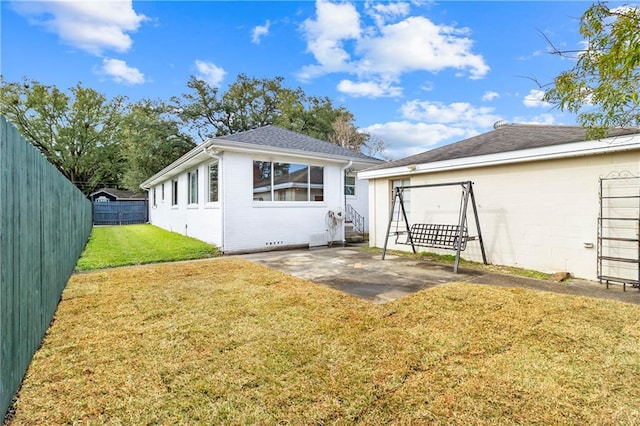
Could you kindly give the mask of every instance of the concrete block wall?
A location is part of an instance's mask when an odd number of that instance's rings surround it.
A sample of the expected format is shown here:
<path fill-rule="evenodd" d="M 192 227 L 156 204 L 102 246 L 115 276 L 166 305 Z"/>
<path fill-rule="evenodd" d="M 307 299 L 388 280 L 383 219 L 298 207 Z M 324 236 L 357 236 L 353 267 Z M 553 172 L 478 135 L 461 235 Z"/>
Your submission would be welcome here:
<path fill-rule="evenodd" d="M 567 271 L 579 277 L 593 279 L 597 278 L 597 220 L 599 208 L 598 179 L 614 171 L 640 171 L 640 157 L 636 151 L 561 159 L 424 174 L 408 175 L 412 185 L 469 180 L 473 182 L 487 257 L 490 263 L 527 268 L 546 272 Z M 457 224 L 460 189 L 451 187 L 449 191 L 438 189 L 412 189 L 410 223 L 429 222 Z M 390 179 L 370 180 L 370 215 L 372 219 L 370 242 L 372 246 L 383 247 L 385 238 L 391 200 Z M 476 261 L 482 261 L 478 243 L 470 241 L 462 257 Z M 390 238 L 389 249 L 410 250 L 410 246 L 393 244 L 395 238 Z M 474 235 L 472 210 L 469 205 L 468 216 L 470 234 Z M 455 252 L 425 248 L 421 250 L 451 254 Z"/>

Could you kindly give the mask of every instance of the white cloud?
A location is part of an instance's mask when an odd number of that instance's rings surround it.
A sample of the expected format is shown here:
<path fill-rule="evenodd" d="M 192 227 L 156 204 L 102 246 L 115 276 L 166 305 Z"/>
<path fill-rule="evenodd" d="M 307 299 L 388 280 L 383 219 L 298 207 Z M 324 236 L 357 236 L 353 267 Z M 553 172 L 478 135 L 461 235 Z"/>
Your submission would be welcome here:
<path fill-rule="evenodd" d="M 371 125 L 366 127 L 361 130 L 375 136 L 379 137 L 385 142 L 386 148 L 383 154 L 386 158 L 397 159 L 423 152 L 444 142 L 453 139 L 460 140 L 478 134 L 474 129 L 453 127 L 442 124 L 412 123 L 408 121 L 397 121 Z"/>
<path fill-rule="evenodd" d="M 530 117 L 526 117 L 520 116 L 514 118 L 514 122 L 520 124 L 538 124 L 551 125 L 556 124 L 556 118 L 553 114 L 545 113 L 546 114 L 541 114 L 537 116 Z"/>
<path fill-rule="evenodd" d="M 499 93 L 492 91 L 486 91 L 482 97 L 482 101 L 491 101 L 500 97 Z"/>
<path fill-rule="evenodd" d="M 387 157 L 396 159 L 419 153 L 432 148 L 474 136 L 482 132 L 490 130 L 495 122 L 503 118 L 494 113 L 494 108 L 488 107 L 477 107 L 465 102 L 444 103 L 424 100 L 411 100 L 402 105 L 400 109 L 403 120 L 370 125 L 363 130 L 384 140 L 387 148 L 383 154 Z"/>
<path fill-rule="evenodd" d="M 365 9 L 368 15 L 372 17 L 378 27 L 382 26 L 388 21 L 399 17 L 403 17 L 408 15 L 410 11 L 410 3 L 406 2 L 398 2 L 386 4 L 374 2 L 367 2 L 365 5 Z"/>
<path fill-rule="evenodd" d="M 351 67 L 348 63 L 350 56 L 344 48 L 344 41 L 360 37 L 360 16 L 354 5 L 346 3 L 335 4 L 322 0 L 317 0 L 316 5 L 316 19 L 306 19 L 301 26 L 307 41 L 307 50 L 314 55 L 319 64 L 304 67 L 299 76 L 303 79 L 309 79 L 329 72 L 348 71 Z"/>
<path fill-rule="evenodd" d="M 269 34 L 270 22 L 268 19 L 263 26 L 256 26 L 252 31 L 252 42 L 255 44 L 259 44 L 262 38 L 263 37 Z"/>
<path fill-rule="evenodd" d="M 413 16 L 395 24 L 391 24 L 382 28 L 379 35 L 365 37 L 359 40 L 357 50 L 363 55 L 359 65 L 361 71 L 372 72 L 396 76 L 406 72 L 417 71 L 428 71 L 434 73 L 450 68 L 458 70 L 468 70 L 471 79 L 481 79 L 490 69 L 481 55 L 473 54 L 471 50 L 473 44 L 472 40 L 465 36 L 469 30 L 442 25 L 437 25 L 428 19 L 420 16 Z"/>
<path fill-rule="evenodd" d="M 111 50 L 119 52 L 126 52 L 132 47 L 132 41 L 129 33 L 134 32 L 139 28 L 142 22 L 148 19 L 145 15 L 135 13 L 131 0 L 97 1 L 61 1 L 48 1 L 14 2 L 13 6 L 17 12 L 28 19 L 31 24 L 44 27 L 47 31 L 57 34 L 62 41 L 70 45 L 95 55 L 101 55 L 103 51 Z"/>
<path fill-rule="evenodd" d="M 219 67 L 213 63 L 199 60 L 195 60 L 195 64 L 198 74 L 196 77 L 202 80 L 215 87 L 218 87 L 226 75 L 226 71 L 221 67 Z"/>
<path fill-rule="evenodd" d="M 541 90 L 531 89 L 528 95 L 523 98 L 523 104 L 528 107 L 551 107 L 552 105 L 548 102 L 544 101 L 543 99 L 545 92 Z"/>
<path fill-rule="evenodd" d="M 428 122 L 433 123 L 440 123 L 455 124 L 457 128 L 461 126 L 470 127 L 480 127 L 484 128 L 492 126 L 495 122 L 501 119 L 501 117 L 493 113 L 494 108 L 490 107 L 473 107 L 471 104 L 463 102 L 457 102 L 447 105 L 437 102 L 413 100 L 407 102 L 401 107 L 401 111 L 404 117 L 411 120 Z"/>
<path fill-rule="evenodd" d="M 397 97 L 402 95 L 402 88 L 398 86 L 393 86 L 389 83 L 379 83 L 371 81 L 361 82 L 354 82 L 346 79 L 341 81 L 337 86 L 338 91 L 356 97 L 370 97 L 374 98 L 381 97 Z"/>
<path fill-rule="evenodd" d="M 108 75 L 115 81 L 119 83 L 123 83 L 129 85 L 141 84 L 145 82 L 144 74 L 142 73 L 136 68 L 128 66 L 125 61 L 117 59 L 104 58 L 101 70 L 102 73 Z"/>
<path fill-rule="evenodd" d="M 316 5 L 316 17 L 305 20 L 301 28 L 307 43 L 307 49 L 314 57 L 317 63 L 304 66 L 298 75 L 299 79 L 306 80 L 329 73 L 344 72 L 354 74 L 365 80 L 397 81 L 402 74 L 417 71 L 425 71 L 436 73 L 449 68 L 456 70 L 459 75 L 475 79 L 483 78 L 490 69 L 482 55 L 472 52 L 473 40 L 469 38 L 470 29 L 446 25 L 439 25 L 422 16 L 407 16 L 410 11 L 408 2 L 384 4 L 366 3 L 365 10 L 374 20 L 376 27 L 367 27 L 363 29 L 360 14 L 352 3 L 331 3 L 326 0 L 317 0 Z"/>

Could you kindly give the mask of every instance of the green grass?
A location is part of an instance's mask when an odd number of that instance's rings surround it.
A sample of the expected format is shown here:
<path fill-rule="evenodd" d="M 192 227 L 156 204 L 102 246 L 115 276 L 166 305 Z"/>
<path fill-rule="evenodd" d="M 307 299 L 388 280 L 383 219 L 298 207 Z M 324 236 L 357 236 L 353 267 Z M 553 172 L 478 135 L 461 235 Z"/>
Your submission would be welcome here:
<path fill-rule="evenodd" d="M 217 248 L 201 241 L 161 229 L 152 225 L 127 225 L 125 226 L 114 226 L 94 227 L 87 245 L 76 267 L 76 271 L 83 271 L 131 265 L 199 259 L 213 257 L 219 255 Z"/>
<path fill-rule="evenodd" d="M 373 304 L 239 258 L 220 258 L 206 261 L 119 268 L 74 275 L 64 292 L 56 316 L 27 373 L 15 405 L 11 426 L 48 424 L 129 425 L 147 424 L 368 425 L 510 425 L 515 424 L 640 425 L 640 306 L 629 304 L 520 289 L 456 283 L 438 286 L 383 305 Z"/>

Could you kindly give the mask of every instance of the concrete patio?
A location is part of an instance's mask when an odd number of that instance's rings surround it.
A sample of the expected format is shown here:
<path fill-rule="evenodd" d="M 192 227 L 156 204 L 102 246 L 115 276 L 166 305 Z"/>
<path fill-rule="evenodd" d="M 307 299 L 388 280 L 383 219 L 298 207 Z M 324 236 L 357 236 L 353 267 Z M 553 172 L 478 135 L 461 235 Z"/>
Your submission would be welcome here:
<path fill-rule="evenodd" d="M 454 275 L 452 266 L 402 256 L 387 254 L 386 259 L 381 261 L 381 254 L 366 251 L 358 247 L 333 247 L 283 251 L 274 251 L 240 255 L 240 257 L 266 265 L 273 268 L 353 295 L 377 303 L 383 303 L 398 299 L 408 294 L 450 282 L 464 282 L 512 287 L 520 287 L 566 294 L 615 300 L 630 303 L 640 303 L 640 290 L 629 287 L 624 293 L 621 286 L 611 285 L 609 289 L 597 282 L 575 279 L 560 283 L 505 274 L 493 273 L 467 268 L 459 268 L 459 273 Z"/>

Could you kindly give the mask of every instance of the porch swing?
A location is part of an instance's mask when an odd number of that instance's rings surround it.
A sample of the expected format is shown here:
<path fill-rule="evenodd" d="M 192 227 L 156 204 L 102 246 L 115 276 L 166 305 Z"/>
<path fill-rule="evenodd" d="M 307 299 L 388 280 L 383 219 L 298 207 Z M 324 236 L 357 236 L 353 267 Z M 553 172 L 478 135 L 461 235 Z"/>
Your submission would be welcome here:
<path fill-rule="evenodd" d="M 479 242 L 484 265 L 487 264 L 473 188 L 473 182 L 469 181 L 394 187 L 393 198 L 382 256 L 383 261 L 385 258 L 390 235 L 395 236 L 395 244 L 411 245 L 413 253 L 416 254 L 416 246 L 423 247 L 454 250 L 456 253 L 453 272 L 457 274 L 460 257 L 460 253 L 466 249 L 467 242 L 476 240 Z M 410 225 L 406 213 L 404 199 L 404 190 L 411 189 L 433 188 L 446 186 L 460 186 L 462 190 L 457 224 L 425 223 L 414 223 Z M 470 198 L 477 231 L 477 236 L 470 236 L 468 230 L 467 211 Z M 391 231 L 394 220 L 394 213 L 396 211 L 395 230 Z M 404 224 L 404 230 L 400 226 L 401 220 Z"/>

